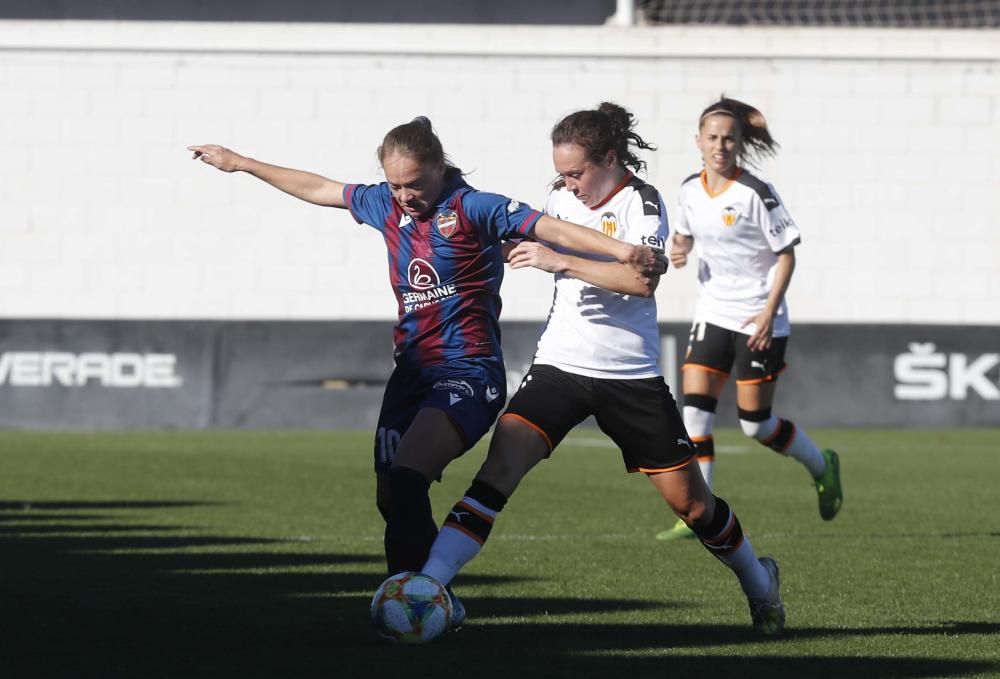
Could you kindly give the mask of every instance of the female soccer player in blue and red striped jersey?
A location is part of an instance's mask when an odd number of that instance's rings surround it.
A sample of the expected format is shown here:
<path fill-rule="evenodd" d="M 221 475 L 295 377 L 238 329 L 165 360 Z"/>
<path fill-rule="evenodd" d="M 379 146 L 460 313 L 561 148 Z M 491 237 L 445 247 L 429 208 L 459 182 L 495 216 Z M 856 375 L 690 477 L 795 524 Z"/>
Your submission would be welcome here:
<path fill-rule="evenodd" d="M 652 276 L 665 271 L 665 258 L 650 248 L 609 238 L 598 232 L 550 217 L 508 197 L 476 190 L 465 182 L 461 171 L 450 163 L 427 117 L 419 117 L 388 132 L 377 152 L 387 181 L 372 185 L 344 183 L 315 174 L 260 162 L 217 145 L 192 145 L 193 157 L 226 172 L 244 171 L 295 197 L 318 205 L 348 209 L 356 220 L 380 231 L 387 247 L 389 276 L 398 303 L 398 322 L 394 331 L 396 367 L 385 389 L 374 448 L 378 508 L 387 523 L 385 542 L 389 572 L 420 569 L 437 534 L 428 494 L 431 481 L 440 477 L 447 464 L 470 448 L 489 430 L 506 400 L 506 380 L 499 333 L 500 289 L 504 266 L 501 241 L 531 237 L 567 248 L 609 256 Z"/>

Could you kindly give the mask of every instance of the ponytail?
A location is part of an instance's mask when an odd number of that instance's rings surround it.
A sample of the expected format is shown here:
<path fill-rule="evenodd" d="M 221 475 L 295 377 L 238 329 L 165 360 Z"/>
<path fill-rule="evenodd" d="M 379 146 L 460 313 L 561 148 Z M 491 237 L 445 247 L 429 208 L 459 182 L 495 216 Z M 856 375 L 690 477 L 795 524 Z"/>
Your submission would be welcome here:
<path fill-rule="evenodd" d="M 766 158 L 775 156 L 780 145 L 771 135 L 765 118 L 759 110 L 741 101 L 729 98 L 724 96 L 709 106 L 703 111 L 699 119 L 699 131 L 707 118 L 714 115 L 727 115 L 735 120 L 739 129 L 741 142 L 737 156 L 738 164 L 744 164 L 744 160 L 755 166 Z"/>

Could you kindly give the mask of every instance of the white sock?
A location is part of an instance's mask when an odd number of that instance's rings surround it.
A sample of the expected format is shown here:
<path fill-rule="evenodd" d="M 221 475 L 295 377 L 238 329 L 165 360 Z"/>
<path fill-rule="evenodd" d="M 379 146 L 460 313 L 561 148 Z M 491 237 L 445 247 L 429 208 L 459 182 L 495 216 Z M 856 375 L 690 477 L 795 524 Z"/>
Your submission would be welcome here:
<path fill-rule="evenodd" d="M 703 543 L 713 555 L 734 571 L 744 592 L 748 597 L 761 598 L 767 595 L 770 587 L 769 573 L 759 563 L 755 552 L 749 539 L 742 530 L 740 523 L 731 509 L 723 500 L 717 498 L 716 511 L 725 511 L 726 518 L 721 531 L 715 536 L 709 538 L 699 535 Z M 736 547 L 730 546 L 738 540 Z"/>
<path fill-rule="evenodd" d="M 684 405 L 683 410 L 683 421 L 689 435 L 696 445 L 704 445 L 706 441 L 710 450 L 710 456 L 698 456 L 699 467 L 708 487 L 712 489 L 714 474 L 714 443 L 712 435 L 714 423 L 715 413 L 692 406 Z"/>
<path fill-rule="evenodd" d="M 755 551 L 748 538 L 744 536 L 743 542 L 732 554 L 728 555 L 725 561 L 734 571 L 746 596 L 759 599 L 767 596 L 770 589 L 770 577 L 767 571 L 759 562 Z"/>
<path fill-rule="evenodd" d="M 786 454 L 802 463 L 808 470 L 814 479 L 822 475 L 826 467 L 826 461 L 821 452 L 803 429 L 796 427 L 795 434 L 789 446 L 786 450 Z"/>
<path fill-rule="evenodd" d="M 713 486 L 714 472 L 714 458 L 698 458 L 699 467 L 709 489 L 711 490 Z"/>
<path fill-rule="evenodd" d="M 427 561 L 420 571 L 435 578 L 444 585 L 448 585 L 460 569 L 477 556 L 483 547 L 484 538 L 464 528 L 461 523 L 462 514 L 472 511 L 491 520 L 495 519 L 497 513 L 473 499 L 466 496 L 453 508 L 432 545 Z"/>
<path fill-rule="evenodd" d="M 819 449 L 802 429 L 788 421 L 789 426 L 795 427 L 792 438 L 785 449 L 776 451 L 798 461 L 805 466 L 815 480 L 825 471 L 826 461 Z M 775 415 L 771 415 L 769 419 L 763 422 L 752 423 L 741 420 L 741 425 L 747 433 L 748 427 L 757 430 L 751 436 L 768 446 L 771 439 L 783 421 Z"/>

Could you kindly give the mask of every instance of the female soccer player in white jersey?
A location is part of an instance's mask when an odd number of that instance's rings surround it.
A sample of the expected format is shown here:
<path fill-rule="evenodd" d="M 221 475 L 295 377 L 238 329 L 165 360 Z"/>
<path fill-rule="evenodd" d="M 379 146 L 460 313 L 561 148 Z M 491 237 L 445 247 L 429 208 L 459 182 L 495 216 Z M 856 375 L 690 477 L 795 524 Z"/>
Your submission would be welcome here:
<path fill-rule="evenodd" d="M 659 278 L 645 277 L 610 259 L 524 241 L 513 250 L 508 260 L 514 268 L 532 266 L 555 274 L 555 298 L 532 365 L 495 429 L 487 458 L 463 499 L 456 504 L 435 541 L 423 571 L 446 584 L 480 551 L 498 514 L 526 473 L 550 454 L 570 430 L 590 415 L 620 448 L 627 471 L 645 473 L 674 512 L 699 536 L 707 549 L 735 572 L 750 604 L 753 627 L 764 634 L 778 634 L 785 623 L 776 561 L 767 557 L 759 559 L 728 504 L 710 493 L 696 462 L 695 451 L 674 400 L 658 369 L 659 344 L 654 293 Z M 630 243 L 663 245 L 668 234 L 666 214 L 658 191 L 632 174 L 645 166 L 636 155 L 638 149 L 652 149 L 634 130 L 634 117 L 619 105 L 604 103 L 596 110 L 577 111 L 557 123 L 552 132 L 554 166 L 559 175 L 547 204 L 546 214 L 577 223 Z"/>
<path fill-rule="evenodd" d="M 766 446 L 803 464 L 816 482 L 821 518 L 834 519 L 842 503 L 838 456 L 832 450 L 821 451 L 800 427 L 771 413 L 778 375 L 785 367 L 784 356 L 790 328 L 784 297 L 795 266 L 794 247 L 800 242 L 800 230 L 787 213 L 773 186 L 746 170 L 745 163 L 775 154 L 777 146 L 760 111 L 742 102 L 723 97 L 702 111 L 696 141 L 704 162 L 704 170 L 687 178 L 681 186 L 677 226 L 669 258 L 678 269 L 686 265 L 693 247 L 698 257 L 699 294 L 683 371 L 684 424 L 698 447 L 699 463 L 708 485 L 712 485 L 714 458 L 713 421 L 719 396 L 735 364 L 738 414 L 743 432 Z M 694 535 L 682 521 L 656 537 L 667 540 Z"/>

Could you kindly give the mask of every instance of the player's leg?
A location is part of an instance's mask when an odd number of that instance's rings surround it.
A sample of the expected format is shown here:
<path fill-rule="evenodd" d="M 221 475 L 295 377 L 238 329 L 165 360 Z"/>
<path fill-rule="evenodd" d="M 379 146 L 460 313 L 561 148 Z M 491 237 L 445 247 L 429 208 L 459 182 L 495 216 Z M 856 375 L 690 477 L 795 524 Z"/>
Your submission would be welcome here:
<path fill-rule="evenodd" d="M 445 584 L 449 583 L 461 568 L 479 554 L 490 534 L 496 518 L 522 479 L 537 463 L 546 458 L 570 430 L 591 412 L 585 388 L 586 379 L 563 372 L 551 366 L 532 366 L 504 414 L 497 423 L 486 459 L 466 494 L 453 508 L 432 546 L 428 560 L 421 570 Z"/>
<path fill-rule="evenodd" d="M 405 569 L 398 564 L 398 550 L 393 549 L 389 528 L 394 506 L 391 479 L 391 473 L 402 439 L 415 419 L 424 395 L 420 383 L 419 371 L 397 368 L 390 377 L 384 393 L 378 421 L 374 446 L 374 466 L 376 474 L 376 498 L 378 510 L 386 523 L 384 542 L 387 568 L 390 575 Z M 432 520 L 430 528 L 437 529 Z"/>
<path fill-rule="evenodd" d="M 784 368 L 784 352 L 788 337 L 773 338 L 771 347 L 767 350 L 754 352 L 745 347 L 737 353 L 737 403 L 741 428 L 745 434 L 778 453 L 794 459 L 805 467 L 813 479 L 817 489 L 821 516 L 827 521 L 835 517 L 843 501 L 839 475 L 839 459 L 834 451 L 821 451 L 804 430 L 789 420 L 777 417 L 772 410 L 778 375 Z"/>
<path fill-rule="evenodd" d="M 713 487 L 715 452 L 713 432 L 715 413 L 719 397 L 728 379 L 736 354 L 737 333 L 705 322 L 695 322 L 692 327 L 683 369 L 683 383 L 684 403 L 682 412 L 688 433 L 698 447 L 699 464 L 709 488 Z"/>
<path fill-rule="evenodd" d="M 421 381 L 417 386 L 420 396 L 415 415 L 401 436 L 388 474 L 390 505 L 387 526 L 387 558 L 392 571 L 421 569 L 437 533 L 428 492 L 430 483 L 439 478 L 447 465 L 471 447 L 488 431 L 505 399 L 505 379 L 502 361 L 494 359 L 465 359 L 451 364 L 438 366 L 422 372 Z"/>
<path fill-rule="evenodd" d="M 462 567 L 477 556 L 487 541 L 497 517 L 523 477 L 550 452 L 547 441 L 536 430 L 517 418 L 504 415 L 497 423 L 486 460 L 463 497 L 455 504 L 442 526 L 430 550 L 429 556 L 421 571 L 448 585 Z"/>
<path fill-rule="evenodd" d="M 401 439 L 394 462 L 388 476 L 389 493 L 391 498 L 386 535 L 387 558 L 390 572 L 419 570 L 437 533 L 437 527 L 433 517 L 429 494 L 430 483 L 439 477 L 449 462 L 463 453 L 466 446 L 458 431 L 444 412 L 431 406 L 420 410 Z"/>
<path fill-rule="evenodd" d="M 691 439 L 697 445 L 699 466 L 709 488 L 713 487 L 715 461 L 714 430 L 715 413 L 719 396 L 727 381 L 734 356 L 732 333 L 716 326 L 702 322 L 695 322 L 692 327 L 683 372 L 682 382 L 684 395 L 683 416 L 684 424 Z M 684 521 L 678 519 L 674 526 L 657 534 L 656 539 L 668 541 L 696 537 Z"/>
<path fill-rule="evenodd" d="M 688 524 L 708 551 L 734 572 L 748 601 L 754 630 L 770 636 L 779 633 L 784 629 L 785 614 L 780 595 L 780 584 L 777 562 L 769 557 L 758 558 L 749 539 L 744 533 L 739 519 L 724 500 L 712 494 L 694 461 L 678 469 L 648 475 L 654 486 L 675 513 Z"/>
<path fill-rule="evenodd" d="M 734 571 L 754 611 L 760 601 L 781 602 L 766 562 L 758 560 L 750 541 L 744 537 L 739 520 L 724 500 L 713 495 L 696 462 L 695 450 L 671 395 L 661 377 L 651 380 L 606 380 L 598 396 L 598 424 L 621 447 L 624 464 L 629 471 L 644 472 L 673 511 L 697 536 L 712 554 Z M 755 613 L 754 624 L 756 629 L 761 629 Z"/>

